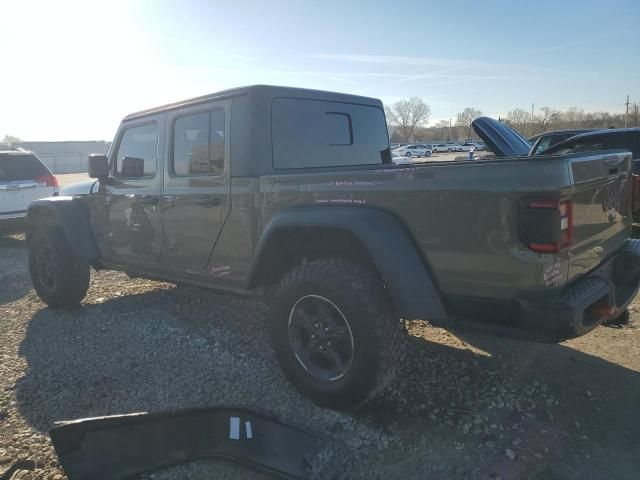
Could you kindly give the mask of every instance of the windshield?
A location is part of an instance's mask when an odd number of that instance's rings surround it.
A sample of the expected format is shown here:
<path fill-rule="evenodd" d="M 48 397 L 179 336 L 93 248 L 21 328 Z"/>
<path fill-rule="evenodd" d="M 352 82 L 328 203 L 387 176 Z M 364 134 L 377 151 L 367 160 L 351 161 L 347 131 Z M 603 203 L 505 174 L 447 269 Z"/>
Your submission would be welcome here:
<path fill-rule="evenodd" d="M 291 1 L 18 0 L 1 2 L 0 39 L 0 480 L 264 480 L 272 478 L 327 480 L 640 480 L 640 0 Z"/>

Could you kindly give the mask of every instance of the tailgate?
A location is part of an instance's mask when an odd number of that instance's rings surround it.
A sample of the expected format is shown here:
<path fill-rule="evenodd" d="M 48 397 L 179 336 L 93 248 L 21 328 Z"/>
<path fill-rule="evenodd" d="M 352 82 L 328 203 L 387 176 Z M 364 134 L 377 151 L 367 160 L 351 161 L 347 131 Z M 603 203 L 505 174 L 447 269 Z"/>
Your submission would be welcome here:
<path fill-rule="evenodd" d="M 53 195 L 55 191 L 54 187 L 43 186 L 41 183 L 29 180 L 21 181 L 0 182 L 0 217 L 9 218 L 15 218 L 25 216 L 27 208 L 31 201 Z"/>
<path fill-rule="evenodd" d="M 572 203 L 572 216 L 573 228 L 571 245 L 568 252 L 569 265 L 568 278 L 570 280 L 583 273 L 590 271 L 615 252 L 629 239 L 632 222 L 631 201 L 632 192 L 631 161 L 631 153 L 605 152 L 595 152 L 591 155 L 577 157 L 569 156 L 568 167 L 573 186 L 570 196 Z"/>

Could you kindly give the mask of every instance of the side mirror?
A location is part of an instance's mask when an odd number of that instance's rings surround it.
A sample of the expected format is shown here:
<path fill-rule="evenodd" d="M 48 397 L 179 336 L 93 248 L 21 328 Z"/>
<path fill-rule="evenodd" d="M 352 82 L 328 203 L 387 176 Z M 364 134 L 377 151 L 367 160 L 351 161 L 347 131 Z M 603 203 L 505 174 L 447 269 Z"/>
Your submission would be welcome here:
<path fill-rule="evenodd" d="M 88 158 L 88 173 L 90 178 L 104 179 L 108 177 L 108 159 L 106 155 L 100 154 L 91 154 Z"/>
<path fill-rule="evenodd" d="M 130 157 L 126 156 L 122 159 L 122 163 L 120 175 L 123 178 L 131 178 L 129 179 L 142 178 L 144 175 L 144 159 L 136 157 Z"/>

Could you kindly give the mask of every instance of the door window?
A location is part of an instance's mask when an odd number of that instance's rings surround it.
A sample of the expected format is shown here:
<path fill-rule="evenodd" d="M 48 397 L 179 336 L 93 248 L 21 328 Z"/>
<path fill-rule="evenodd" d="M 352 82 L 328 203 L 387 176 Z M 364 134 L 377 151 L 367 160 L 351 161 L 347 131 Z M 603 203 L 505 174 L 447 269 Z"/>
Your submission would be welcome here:
<path fill-rule="evenodd" d="M 151 178 L 155 176 L 157 165 L 158 147 L 158 126 L 156 122 L 148 124 L 127 128 L 122 134 L 116 155 L 116 176 L 129 179 L 136 178 Z"/>
<path fill-rule="evenodd" d="M 224 157 L 225 117 L 224 110 L 217 109 L 212 111 L 183 116 L 175 120 L 174 127 L 173 150 L 173 174 L 177 176 L 195 176 L 201 175 L 220 176 L 224 170 Z"/>

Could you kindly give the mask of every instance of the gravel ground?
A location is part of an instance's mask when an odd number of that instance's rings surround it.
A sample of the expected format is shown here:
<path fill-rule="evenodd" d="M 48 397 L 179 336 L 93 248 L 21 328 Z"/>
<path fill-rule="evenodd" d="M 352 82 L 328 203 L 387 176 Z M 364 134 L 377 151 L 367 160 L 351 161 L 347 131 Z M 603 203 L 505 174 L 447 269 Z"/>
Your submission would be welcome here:
<path fill-rule="evenodd" d="M 19 458 L 35 459 L 37 469 L 23 478 L 65 479 L 46 433 L 55 421 L 93 416 L 226 404 L 251 404 L 270 410 L 283 417 L 330 434 L 346 443 L 353 453 L 354 478 L 515 479 L 639 478 L 640 466 L 640 404 L 640 315 L 634 302 L 631 323 L 623 328 L 600 327 L 590 335 L 557 345 L 543 345 L 479 336 L 458 336 L 420 321 L 408 324 L 411 335 L 399 382 L 387 400 L 349 414 L 319 408 L 298 394 L 288 383 L 278 367 L 268 341 L 265 306 L 257 301 L 143 280 L 132 280 L 117 272 L 92 272 L 92 288 L 80 309 L 54 311 L 44 307 L 31 288 L 26 267 L 26 249 L 21 236 L 0 239 L 0 463 Z M 158 479 L 267 478 L 241 466 L 213 460 L 169 468 L 144 477 Z"/>

